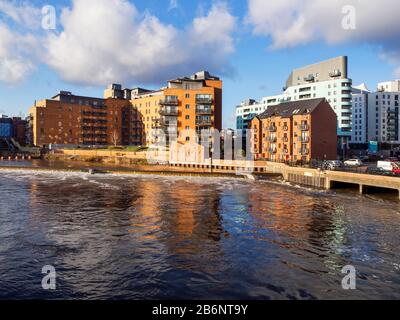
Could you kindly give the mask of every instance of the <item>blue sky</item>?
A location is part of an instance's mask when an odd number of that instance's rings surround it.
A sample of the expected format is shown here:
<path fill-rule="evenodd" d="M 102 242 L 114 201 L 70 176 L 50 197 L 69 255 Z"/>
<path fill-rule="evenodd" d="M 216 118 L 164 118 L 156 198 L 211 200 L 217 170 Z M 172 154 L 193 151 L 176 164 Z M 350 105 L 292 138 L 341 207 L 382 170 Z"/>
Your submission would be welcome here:
<path fill-rule="evenodd" d="M 224 127 L 234 127 L 234 107 L 245 99 L 280 93 L 291 69 L 340 55 L 348 55 L 350 76 L 355 84 L 364 82 L 373 90 L 378 82 L 399 77 L 400 53 L 399 35 L 400 23 L 386 14 L 399 4 L 392 0 L 380 0 L 381 5 L 393 6 L 388 12 L 382 12 L 382 18 L 376 15 L 371 21 L 371 14 L 379 2 L 358 0 L 331 0 L 329 5 L 323 0 L 296 0 L 266 1 L 260 0 L 220 1 L 156 0 L 138 1 L 116 0 L 8 1 L 0 0 L 0 111 L 10 115 L 26 114 L 35 99 L 47 98 L 64 89 L 82 95 L 101 96 L 106 83 L 113 81 L 128 87 L 142 86 L 156 88 L 164 84 L 167 79 L 188 74 L 204 68 L 224 79 Z M 39 25 L 43 17 L 40 10 L 44 5 L 53 5 L 56 9 L 57 30 L 44 30 Z M 357 27 L 353 30 L 343 30 L 340 24 L 345 14 L 341 11 L 346 3 L 354 4 Z"/>

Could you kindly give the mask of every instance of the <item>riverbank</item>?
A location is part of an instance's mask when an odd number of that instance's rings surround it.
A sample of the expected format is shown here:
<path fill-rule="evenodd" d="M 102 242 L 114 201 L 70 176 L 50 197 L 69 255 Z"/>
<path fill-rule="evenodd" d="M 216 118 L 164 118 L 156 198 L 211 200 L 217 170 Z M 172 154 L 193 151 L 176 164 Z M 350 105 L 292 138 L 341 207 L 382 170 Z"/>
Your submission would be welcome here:
<path fill-rule="evenodd" d="M 172 167 L 164 165 L 136 165 L 128 166 L 114 165 L 102 163 L 96 163 L 76 161 L 71 162 L 58 160 L 54 161 L 40 160 L 42 161 L 27 161 L 23 162 L 9 161 L 4 161 L 0 162 L 0 171 L 11 170 L 17 171 L 21 170 L 25 170 L 47 172 L 85 172 L 89 173 L 91 171 L 98 174 L 112 174 L 119 175 L 123 174 L 140 175 L 146 174 L 149 175 L 172 176 L 215 177 L 225 177 L 243 179 L 244 176 L 229 172 L 222 172 L 219 170 L 194 170 L 187 168 Z"/>

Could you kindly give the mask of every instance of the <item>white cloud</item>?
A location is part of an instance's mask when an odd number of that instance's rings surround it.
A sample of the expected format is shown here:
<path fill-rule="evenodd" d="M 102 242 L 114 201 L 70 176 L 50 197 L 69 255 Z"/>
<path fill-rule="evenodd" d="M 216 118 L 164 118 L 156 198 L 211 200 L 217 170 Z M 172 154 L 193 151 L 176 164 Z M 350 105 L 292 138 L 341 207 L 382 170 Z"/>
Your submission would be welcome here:
<path fill-rule="evenodd" d="M 278 1 L 248 0 L 248 12 L 246 21 L 253 26 L 253 34 L 271 37 L 271 49 L 279 49 L 293 47 L 316 41 L 324 41 L 330 44 L 336 44 L 346 42 L 366 42 L 378 45 L 382 48 L 383 52 L 390 52 L 400 57 L 400 19 L 394 13 L 398 11 L 398 0 L 370 0 L 366 1 L 354 0 L 282 0 Z M 342 21 L 345 15 L 342 11 L 343 7 L 348 5 L 355 7 L 356 19 L 356 30 L 345 30 L 342 26 Z"/>
<path fill-rule="evenodd" d="M 3 15 L 26 28 L 31 29 L 36 29 L 40 27 L 41 19 L 41 11 L 37 8 L 26 3 L 24 3 L 18 6 L 13 3 L 9 1 L 4 0 L 0 0 L 0 14 L 2 13 Z"/>
<path fill-rule="evenodd" d="M 170 0 L 169 7 L 168 11 L 169 10 L 173 10 L 178 8 L 179 4 L 178 5 L 178 0 Z"/>
<path fill-rule="evenodd" d="M 132 3 L 125 0 L 74 0 L 72 8 L 66 9 L 62 12 L 61 23 L 63 29 L 62 33 L 52 35 L 47 39 L 46 46 L 48 52 L 46 62 L 60 74 L 63 79 L 68 81 L 94 85 L 104 84 L 117 81 L 143 82 L 147 83 L 160 81 L 179 74 L 195 72 L 195 67 L 209 68 L 216 73 L 227 69 L 227 57 L 234 49 L 232 34 L 235 27 L 234 19 L 225 5 L 215 5 L 207 16 L 195 18 L 193 25 L 183 30 L 179 30 L 173 26 L 162 23 L 157 17 L 149 14 L 141 14 Z"/>
<path fill-rule="evenodd" d="M 20 35 L 12 31 L 4 24 L 0 22 L 0 81 L 5 82 L 10 84 L 14 84 L 22 80 L 36 68 L 32 60 L 32 57 L 35 53 L 37 43 L 35 38 L 30 35 Z"/>

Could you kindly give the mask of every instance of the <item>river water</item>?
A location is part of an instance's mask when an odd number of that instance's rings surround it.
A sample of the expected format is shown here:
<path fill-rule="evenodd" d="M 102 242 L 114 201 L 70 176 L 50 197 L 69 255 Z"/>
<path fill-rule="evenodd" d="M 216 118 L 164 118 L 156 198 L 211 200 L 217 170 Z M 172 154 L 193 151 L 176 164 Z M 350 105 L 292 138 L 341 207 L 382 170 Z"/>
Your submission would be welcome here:
<path fill-rule="evenodd" d="M 318 191 L 285 184 L 278 181 L 249 181 L 227 178 L 196 178 L 135 175 L 90 175 L 83 173 L 39 172 L 27 170 L 1 170 L 0 175 L 0 299 L 164 299 L 335 299 L 400 298 L 400 205 L 394 196 L 360 196 L 356 192 L 344 190 L 336 192 Z M 46 265 L 54 266 L 56 270 L 56 290 L 43 290 L 41 268 Z M 343 290 L 341 283 L 344 276 L 341 271 L 348 264 L 357 269 L 356 290 Z"/>

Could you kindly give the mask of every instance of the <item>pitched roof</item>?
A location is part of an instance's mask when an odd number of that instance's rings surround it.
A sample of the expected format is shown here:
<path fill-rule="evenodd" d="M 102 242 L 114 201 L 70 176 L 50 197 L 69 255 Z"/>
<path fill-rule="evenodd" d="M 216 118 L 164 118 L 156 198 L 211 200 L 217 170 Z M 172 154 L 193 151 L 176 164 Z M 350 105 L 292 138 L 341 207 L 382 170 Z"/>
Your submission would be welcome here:
<path fill-rule="evenodd" d="M 318 98 L 316 99 L 302 100 L 298 101 L 286 102 L 275 106 L 271 106 L 267 108 L 267 110 L 260 114 L 257 118 L 263 119 L 268 118 L 273 116 L 290 117 L 294 115 L 310 114 L 323 102 L 325 101 L 325 98 Z"/>

